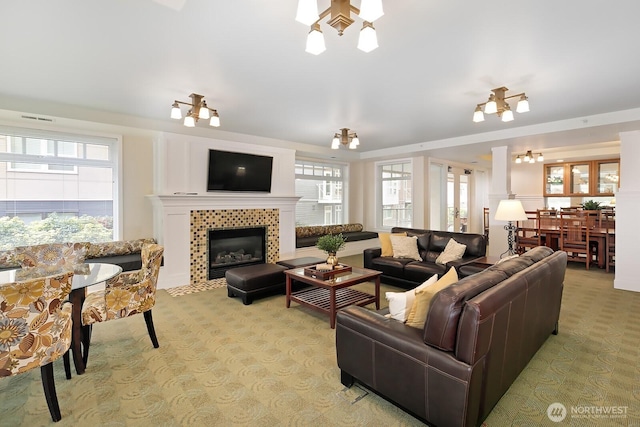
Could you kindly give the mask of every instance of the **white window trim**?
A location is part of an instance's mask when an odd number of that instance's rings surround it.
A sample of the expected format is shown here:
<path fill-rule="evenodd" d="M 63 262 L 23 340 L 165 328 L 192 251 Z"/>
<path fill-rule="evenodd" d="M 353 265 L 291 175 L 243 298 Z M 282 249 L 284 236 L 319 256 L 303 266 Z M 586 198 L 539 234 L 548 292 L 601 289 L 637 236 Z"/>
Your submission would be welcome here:
<path fill-rule="evenodd" d="M 376 189 L 375 194 L 375 222 L 377 230 L 385 230 L 389 232 L 390 228 L 383 225 L 384 221 L 382 205 L 382 174 L 381 170 L 383 166 L 401 163 L 410 163 L 412 172 L 411 175 L 410 185 L 412 197 L 415 195 L 414 186 L 415 167 L 413 158 L 400 158 L 397 159 L 375 162 Z M 412 203 L 412 207 L 411 211 L 412 219 L 415 218 L 415 203 Z"/>

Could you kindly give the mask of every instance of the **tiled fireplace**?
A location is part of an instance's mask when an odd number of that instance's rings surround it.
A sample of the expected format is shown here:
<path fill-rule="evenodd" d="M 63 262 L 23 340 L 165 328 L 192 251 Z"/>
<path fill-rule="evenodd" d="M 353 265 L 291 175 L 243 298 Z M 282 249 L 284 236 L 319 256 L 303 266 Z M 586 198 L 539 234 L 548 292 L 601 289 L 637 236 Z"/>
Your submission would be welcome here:
<path fill-rule="evenodd" d="M 150 196 L 154 209 L 154 237 L 165 246 L 164 265 L 161 270 L 158 287 L 165 288 L 208 282 L 207 232 L 212 229 L 227 229 L 257 227 L 266 227 L 266 263 L 275 263 L 280 259 L 293 258 L 296 252 L 295 245 L 295 207 L 298 197 L 283 197 L 260 195 L 228 195 L 209 194 L 205 195 L 156 195 Z"/>

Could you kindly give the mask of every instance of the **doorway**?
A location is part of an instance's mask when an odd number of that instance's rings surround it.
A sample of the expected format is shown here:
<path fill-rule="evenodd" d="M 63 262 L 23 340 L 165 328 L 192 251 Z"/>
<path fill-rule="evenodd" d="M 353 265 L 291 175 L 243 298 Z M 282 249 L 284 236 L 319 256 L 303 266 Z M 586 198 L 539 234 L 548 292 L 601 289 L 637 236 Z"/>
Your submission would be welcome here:
<path fill-rule="evenodd" d="M 470 226 L 471 213 L 469 210 L 470 202 L 470 184 L 471 170 L 457 167 L 449 166 L 447 176 L 447 218 L 446 231 L 467 232 Z"/>

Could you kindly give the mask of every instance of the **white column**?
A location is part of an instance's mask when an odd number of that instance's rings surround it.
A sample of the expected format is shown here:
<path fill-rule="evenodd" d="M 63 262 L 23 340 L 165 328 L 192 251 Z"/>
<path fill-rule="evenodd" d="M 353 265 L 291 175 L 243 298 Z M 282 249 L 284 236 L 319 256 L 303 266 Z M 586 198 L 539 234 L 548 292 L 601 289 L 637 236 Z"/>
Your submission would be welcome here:
<path fill-rule="evenodd" d="M 640 209 L 640 131 L 634 131 L 620 133 L 621 142 L 620 153 L 620 188 L 616 195 L 616 259 L 614 288 L 640 292 L 640 285 L 635 264 L 638 260 L 637 240 L 639 235 L 637 215 Z"/>
<path fill-rule="evenodd" d="M 492 256 L 498 256 L 506 251 L 508 247 L 507 240 L 508 234 L 504 227 L 507 223 L 503 221 L 496 221 L 494 218 L 500 200 L 514 198 L 514 196 L 511 192 L 511 150 L 509 146 L 492 147 L 492 167 L 491 188 L 489 196 L 490 219 L 489 244 L 487 255 Z"/>

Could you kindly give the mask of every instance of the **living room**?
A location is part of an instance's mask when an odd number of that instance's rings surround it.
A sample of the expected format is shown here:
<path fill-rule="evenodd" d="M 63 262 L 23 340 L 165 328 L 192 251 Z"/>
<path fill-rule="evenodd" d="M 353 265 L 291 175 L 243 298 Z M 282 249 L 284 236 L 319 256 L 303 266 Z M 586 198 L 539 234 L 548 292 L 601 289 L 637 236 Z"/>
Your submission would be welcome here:
<path fill-rule="evenodd" d="M 156 238 L 166 249 L 160 280 L 161 289 L 190 283 L 192 247 L 188 210 L 277 208 L 279 212 L 278 259 L 294 258 L 301 253 L 295 248 L 295 166 L 297 158 L 345 165 L 348 171 L 344 222 L 360 223 L 369 231 L 389 231 L 380 225 L 377 168 L 382 163 L 400 159 L 411 161 L 414 196 L 412 227 L 429 229 L 432 223 L 431 166 L 435 164 L 476 171 L 484 175 L 483 190 L 473 202 L 476 216 L 468 231 L 482 231 L 481 207 L 496 209 L 500 200 L 514 196 L 532 208 L 544 205 L 542 164 L 514 164 L 514 159 L 528 150 L 545 153 L 545 162 L 620 158 L 620 190 L 615 194 L 619 228 L 634 230 L 633 214 L 640 209 L 640 94 L 634 83 L 640 69 L 623 49 L 611 48 L 638 37 L 634 21 L 639 6 L 629 1 L 615 10 L 574 1 L 536 8 L 495 2 L 482 6 L 385 2 L 385 15 L 375 24 L 381 47 L 368 54 L 356 50 L 358 25 L 353 25 L 340 37 L 323 23 L 328 50 L 317 57 L 303 51 L 308 28 L 294 21 L 296 1 L 272 8 L 250 2 L 261 13 L 249 13 L 234 2 L 176 1 L 146 1 L 135 7 L 119 2 L 110 5 L 44 4 L 7 6 L 2 40 L 13 40 L 0 47 L 7 64 L 0 73 L 0 131 L 28 129 L 116 140 L 116 149 L 115 239 Z M 206 191 L 207 153 L 212 148 L 274 157 L 271 193 L 246 196 Z M 472 123 L 473 109 L 502 84 L 528 95 L 532 110 L 507 123 L 488 113 L 483 123 Z M 208 105 L 220 113 L 221 127 L 212 128 L 203 120 L 188 128 L 168 117 L 173 100 L 188 100 L 191 92 L 205 93 Z M 640 291 L 632 266 L 633 232 L 618 237 L 619 257 L 614 276 L 605 279 L 599 270 L 592 276 L 616 289 Z M 357 132 L 361 142 L 357 149 L 330 149 L 332 136 L 346 126 Z M 503 222 L 492 221 L 490 253 L 502 253 L 508 244 Z M 149 346 L 145 332 L 132 323 L 130 333 L 141 347 Z M 619 22 L 616 31 L 604 31 L 603 19 Z M 229 319 L 241 311 L 237 303 L 234 310 L 216 313 Z M 499 38 L 504 32 L 502 20 L 509 23 L 509 37 Z M 242 332 L 246 327 L 235 320 L 229 324 Z M 34 403 L 42 407 L 41 395 L 34 393 Z M 312 345 L 303 347 L 306 352 L 322 351 Z M 231 341 L 236 337 L 225 329 L 224 338 Z M 73 16 L 87 17 L 80 23 L 70 21 Z M 302 327 L 311 336 L 316 325 Z M 443 36 L 467 27 L 464 34 Z M 39 408 L 36 419 L 48 420 Z M 330 345 L 331 339 L 323 335 L 322 345 Z M 206 34 L 193 38 L 196 28 Z M 245 308 L 260 317 L 257 308 Z M 234 302 L 219 298 L 219 305 Z M 162 307 L 171 313 L 170 302 Z M 287 313 L 287 322 L 297 322 Z"/>

